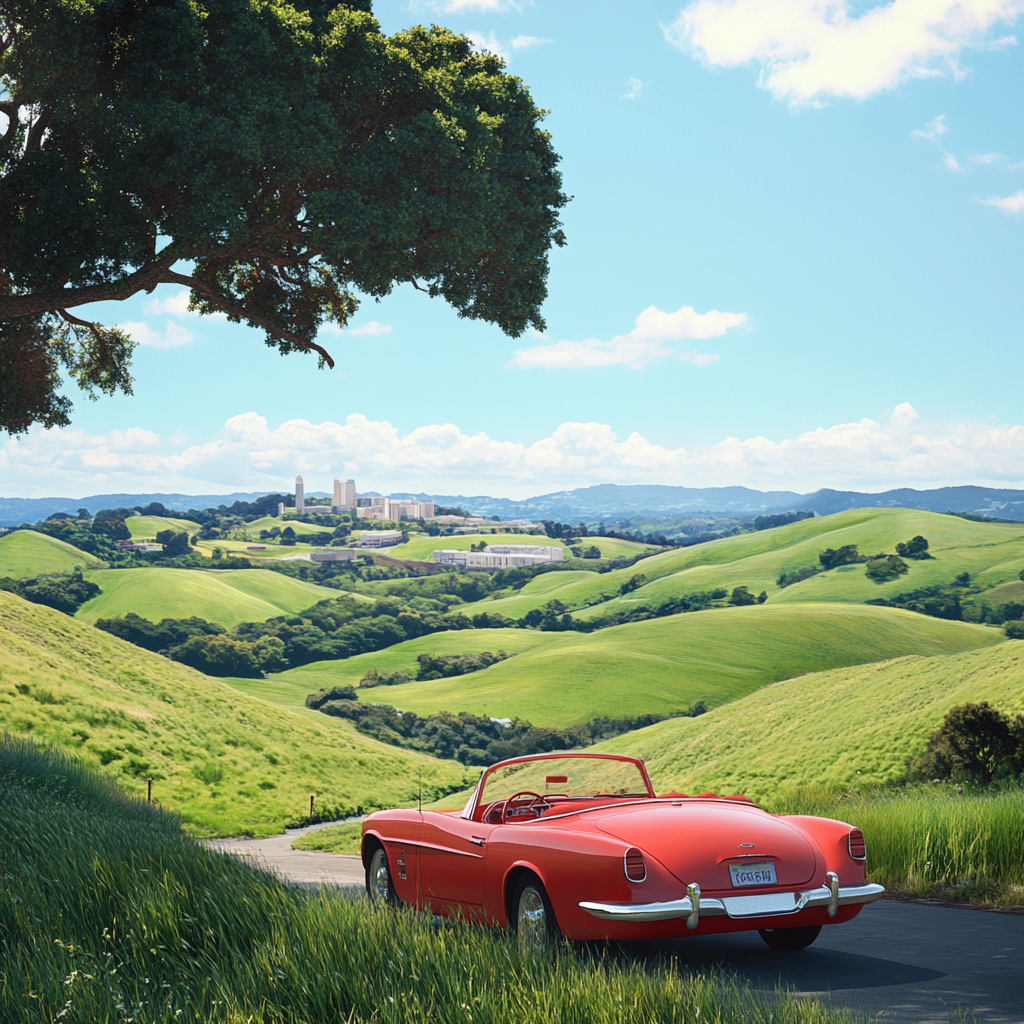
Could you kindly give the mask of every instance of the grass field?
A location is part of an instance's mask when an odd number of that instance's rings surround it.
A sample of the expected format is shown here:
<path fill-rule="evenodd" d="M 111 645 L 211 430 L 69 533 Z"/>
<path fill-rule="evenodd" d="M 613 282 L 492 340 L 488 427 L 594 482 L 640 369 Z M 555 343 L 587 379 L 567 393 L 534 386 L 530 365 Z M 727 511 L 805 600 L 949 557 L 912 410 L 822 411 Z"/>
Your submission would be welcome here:
<path fill-rule="evenodd" d="M 618 594 L 621 585 L 637 573 L 644 573 L 647 583 L 630 594 L 579 612 L 583 618 L 602 615 L 612 610 L 659 603 L 681 594 L 746 585 L 753 592 L 767 591 L 771 603 L 834 602 L 855 603 L 953 580 L 960 572 L 971 572 L 972 581 L 988 586 L 1016 580 L 1024 565 L 1024 524 L 983 524 L 938 514 L 907 509 L 858 509 L 777 528 L 656 554 L 633 567 L 582 579 L 560 591 L 557 597 L 570 608 L 583 609 L 589 603 Z M 843 567 L 780 590 L 774 582 L 783 571 L 817 563 L 819 551 L 855 543 L 863 555 L 894 550 L 895 544 L 919 534 L 927 537 L 934 559 L 909 563 L 910 571 L 897 580 L 879 585 L 866 578 L 863 565 Z M 518 617 L 552 598 L 540 593 L 531 600 L 515 597 L 508 613 Z M 471 615 L 477 606 L 465 609 Z"/>
<path fill-rule="evenodd" d="M 702 699 L 713 707 L 733 701 L 773 681 L 836 666 L 878 661 L 905 654 L 940 655 L 991 645 L 1003 640 L 1002 631 L 873 606 L 765 606 L 690 613 L 614 627 L 591 634 L 521 630 L 480 630 L 440 633 L 342 661 L 319 662 L 281 673 L 265 683 L 243 684 L 272 701 L 286 684 L 294 702 L 319 687 L 357 682 L 370 668 L 412 668 L 419 652 L 456 653 L 487 650 L 522 650 L 515 657 L 473 674 L 365 691 L 362 698 L 422 714 L 465 711 L 495 717 L 521 716 L 536 725 L 569 725 L 602 715 L 617 717 L 657 712 L 669 714 Z"/>
<path fill-rule="evenodd" d="M 261 621 L 284 614 L 295 614 L 324 599 L 338 597 L 340 592 L 269 571 L 251 570 L 197 570 L 161 568 L 96 570 L 86 573 L 87 578 L 99 586 L 103 592 L 81 607 L 75 617 L 92 624 L 99 618 L 123 615 L 132 612 L 151 620 L 197 616 L 230 628 L 242 621 Z"/>
<path fill-rule="evenodd" d="M 27 578 L 43 573 L 69 572 L 77 566 L 83 569 L 102 566 L 104 562 L 60 540 L 41 533 L 25 530 L 18 530 L 0 538 L 0 577 Z"/>
<path fill-rule="evenodd" d="M 777 809 L 789 813 L 818 815 L 845 820 L 862 829 L 867 843 L 869 878 L 891 891 L 922 896 L 942 896 L 960 901 L 971 899 L 1020 905 L 1024 900 L 1024 793 L 1020 790 L 958 791 L 952 784 L 928 785 L 871 793 L 830 792 L 821 786 L 799 791 L 778 802 Z M 322 843 L 340 847 L 345 841 L 345 832 L 327 828 Z M 302 838 L 322 835 L 318 831 Z"/>
<path fill-rule="evenodd" d="M 631 964 L 562 947 L 550 954 L 525 954 L 506 933 L 460 925 L 438 928 L 427 916 L 370 907 L 327 886 L 314 895 L 250 868 L 236 858 L 211 853 L 181 834 L 174 820 L 125 797 L 73 763 L 38 753 L 8 739 L 0 742 L 0 828 L 4 837 L 4 899 L 0 909 L 0 1014 L 6 1024 L 66 1021 L 72 1024 L 242 1024 L 255 1021 L 299 1024 L 462 1022 L 481 1024 L 534 1024 L 539 1021 L 609 1024 L 836 1024 L 867 1018 L 831 1009 L 819 999 L 758 992 L 718 974 L 692 974 L 675 963 Z"/>
<path fill-rule="evenodd" d="M 281 831 L 285 821 L 308 813 L 309 795 L 315 793 L 320 809 L 408 803 L 415 798 L 415 777 L 421 768 L 432 786 L 449 787 L 462 780 L 462 766 L 402 751 L 365 738 L 346 723 L 312 712 L 293 713 L 247 696 L 214 679 L 140 649 L 60 613 L 0 591 L 0 626 L 5 640 L 0 651 L 0 729 L 73 752 L 87 764 L 117 778 L 131 793 L 145 792 L 145 778 L 154 777 L 154 794 L 162 805 L 181 812 L 192 830 L 202 835 L 267 834 Z"/>
<path fill-rule="evenodd" d="M 124 520 L 131 535 L 131 539 L 136 542 L 155 542 L 156 533 L 169 529 L 187 533 L 191 536 L 199 530 L 199 524 L 188 520 L 164 517 L 150 516 L 133 516 Z"/>
<path fill-rule="evenodd" d="M 408 543 L 398 546 L 389 552 L 390 557 L 412 560 L 430 561 L 434 549 L 444 549 L 466 551 L 482 540 L 487 542 L 488 546 L 509 544 L 520 545 L 559 546 L 565 548 L 565 557 L 571 557 L 570 546 L 566 541 L 542 535 L 487 533 L 479 535 L 463 535 L 439 537 L 417 535 L 411 536 Z M 604 559 L 637 554 L 646 550 L 659 550 L 654 547 L 612 538 L 589 537 L 572 544 L 586 547 L 598 546 Z"/>
<path fill-rule="evenodd" d="M 788 790 L 820 784 L 842 789 L 861 784 L 886 784 L 903 778 L 907 758 L 919 754 L 949 708 L 961 703 L 988 700 L 1007 713 L 1024 713 L 1024 641 L 1006 641 L 983 649 L 939 657 L 914 657 L 811 674 L 777 683 L 697 718 L 664 722 L 600 744 L 593 749 L 625 753 L 644 758 L 658 791 L 744 793 L 771 806 Z"/>

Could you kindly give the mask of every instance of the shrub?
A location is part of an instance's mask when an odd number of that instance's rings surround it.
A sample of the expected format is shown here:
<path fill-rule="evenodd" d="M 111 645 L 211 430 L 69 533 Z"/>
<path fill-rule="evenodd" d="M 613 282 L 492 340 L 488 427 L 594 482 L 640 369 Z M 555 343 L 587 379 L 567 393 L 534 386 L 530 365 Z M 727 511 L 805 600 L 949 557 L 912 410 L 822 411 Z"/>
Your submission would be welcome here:
<path fill-rule="evenodd" d="M 752 605 L 756 603 L 757 599 L 754 595 L 750 593 L 748 587 L 744 586 L 734 588 L 729 599 L 729 603 L 736 606 Z"/>
<path fill-rule="evenodd" d="M 372 669 L 360 679 L 359 688 L 370 688 L 378 686 L 388 686 L 404 684 L 410 681 L 412 677 L 406 672 L 401 670 L 387 671 L 379 673 L 376 669 Z"/>
<path fill-rule="evenodd" d="M 798 568 L 785 570 L 776 580 L 776 585 L 780 588 L 784 588 L 809 578 L 822 572 L 822 568 L 815 566 L 808 566 Z"/>
<path fill-rule="evenodd" d="M 1024 640 L 1024 622 L 1020 621 L 1009 621 L 1004 626 L 1004 631 L 1007 638 L 1011 639 Z"/>
<path fill-rule="evenodd" d="M 842 565 L 867 562 L 868 558 L 859 554 L 857 545 L 846 545 L 836 549 L 829 548 L 819 554 L 819 561 L 823 569 L 827 571 Z"/>
<path fill-rule="evenodd" d="M 908 566 L 898 555 L 881 555 L 868 561 L 865 572 L 866 576 L 876 583 L 882 583 L 897 579 L 901 575 L 909 571 Z"/>
<path fill-rule="evenodd" d="M 458 676 L 481 670 L 510 657 L 505 651 L 500 650 L 495 654 L 485 651 L 478 654 L 448 655 L 420 654 L 417 659 L 418 665 L 417 680 L 428 680 Z"/>
<path fill-rule="evenodd" d="M 646 581 L 646 574 L 642 573 L 638 573 L 630 577 L 630 579 L 623 583 L 620 587 L 619 594 L 624 595 L 634 591 L 641 587 Z"/>
<path fill-rule="evenodd" d="M 903 558 L 919 560 L 932 558 L 928 553 L 929 543 L 923 536 L 917 535 L 908 542 L 896 544 L 896 554 Z"/>
<path fill-rule="evenodd" d="M 155 540 L 163 546 L 163 556 L 168 557 L 174 557 L 180 555 L 186 555 L 190 553 L 189 538 L 187 533 L 169 529 L 157 532 Z"/>
<path fill-rule="evenodd" d="M 101 589 L 95 584 L 83 578 L 81 569 L 77 568 L 68 573 L 41 574 L 30 579 L 19 581 L 13 589 L 24 599 L 50 607 L 68 614 L 73 614 L 86 602 L 101 593 Z"/>
<path fill-rule="evenodd" d="M 305 706 L 314 710 L 320 710 L 324 704 L 330 701 L 343 700 L 355 701 L 356 697 L 355 688 L 350 685 L 338 686 L 328 689 L 322 689 L 305 697 Z"/>
<path fill-rule="evenodd" d="M 1024 716 L 1017 716 L 1012 720 L 987 702 L 958 705 L 948 711 L 940 728 L 931 735 L 925 750 L 917 759 L 908 763 L 908 775 L 926 780 L 945 780 L 968 779 L 980 785 L 988 785 L 997 777 L 1018 776 L 1024 768 Z"/>

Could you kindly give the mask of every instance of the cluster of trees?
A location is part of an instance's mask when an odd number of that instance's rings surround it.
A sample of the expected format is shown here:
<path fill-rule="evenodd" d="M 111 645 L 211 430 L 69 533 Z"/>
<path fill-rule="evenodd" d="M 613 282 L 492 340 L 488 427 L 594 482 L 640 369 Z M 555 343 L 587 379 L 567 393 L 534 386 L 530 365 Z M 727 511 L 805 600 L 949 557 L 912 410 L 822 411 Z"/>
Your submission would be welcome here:
<path fill-rule="evenodd" d="M 917 535 L 909 541 L 897 543 L 895 548 L 896 554 L 902 558 L 908 558 L 914 560 L 924 560 L 934 557 L 928 554 L 929 542 L 923 536 Z"/>
<path fill-rule="evenodd" d="M 570 551 L 573 557 L 585 559 L 601 559 L 601 550 L 595 545 L 579 546 L 571 547 Z"/>
<path fill-rule="evenodd" d="M 68 614 L 73 614 L 86 602 L 101 593 L 100 587 L 84 578 L 79 567 L 68 573 L 57 573 L 41 574 L 29 579 L 0 578 L 0 590 L 12 592 L 29 601 L 45 605 Z"/>
<path fill-rule="evenodd" d="M 776 579 L 776 585 L 780 588 L 784 588 L 812 577 L 823 571 L 820 567 L 812 565 L 783 571 Z"/>
<path fill-rule="evenodd" d="M 183 619 L 164 618 L 158 623 L 154 623 L 130 611 L 124 617 L 102 618 L 95 623 L 96 627 L 144 649 L 158 653 L 183 644 L 192 637 L 222 635 L 226 633 L 225 627 L 198 617 Z"/>
<path fill-rule="evenodd" d="M 908 778 L 925 781 L 967 781 L 984 787 L 995 781 L 1015 779 L 1024 775 L 1024 716 L 1009 717 L 988 702 L 963 704 L 952 708 L 945 716 L 941 727 L 930 736 L 926 749 L 920 756 L 908 762 Z"/>
<path fill-rule="evenodd" d="M 359 731 L 386 743 L 429 753 L 439 758 L 459 760 L 462 764 L 485 766 L 510 757 L 581 747 L 673 717 L 702 714 L 706 709 L 703 700 L 674 715 L 644 715 L 633 718 L 610 719 L 603 717 L 563 729 L 534 727 L 530 722 L 516 718 L 509 723 L 466 713 L 455 714 L 444 712 L 422 718 L 411 712 L 400 712 L 388 705 L 362 703 L 349 697 L 332 696 L 353 689 L 349 687 L 310 694 L 306 703 L 323 713 L 353 721 Z"/>
<path fill-rule="evenodd" d="M 429 680 L 459 676 L 478 671 L 505 660 L 511 656 L 504 651 L 500 650 L 495 653 L 484 651 L 477 654 L 449 655 L 424 653 L 417 657 L 418 668 L 416 680 Z"/>
<path fill-rule="evenodd" d="M 815 517 L 815 513 L 803 511 L 792 511 L 773 515 L 758 516 L 753 519 L 751 524 L 754 531 L 760 531 L 787 525 Z"/>
<path fill-rule="evenodd" d="M 872 605 L 900 608 L 948 620 L 990 623 L 1003 626 L 1009 638 L 1024 640 L 1024 603 L 1012 601 L 993 607 L 986 601 L 977 597 L 981 591 L 970 589 L 970 574 L 965 572 L 960 574 L 948 585 L 935 585 L 893 595 L 888 598 L 877 598 L 865 602 Z"/>
<path fill-rule="evenodd" d="M 889 555 L 881 554 L 867 560 L 865 575 L 874 582 L 879 583 L 889 582 L 908 572 L 909 568 L 899 555 Z"/>
<path fill-rule="evenodd" d="M 896 554 L 881 553 L 871 556 L 860 555 L 857 545 L 845 545 L 835 549 L 829 548 L 819 553 L 819 566 L 807 566 L 784 570 L 777 578 L 776 583 L 781 589 L 816 575 L 845 565 L 866 564 L 865 575 L 878 584 L 891 581 L 908 572 L 909 568 L 902 559 L 907 558 L 918 560 L 932 558 L 928 553 L 929 541 L 919 535 L 906 542 L 896 544 Z"/>
<path fill-rule="evenodd" d="M 767 599 L 767 592 L 763 591 L 755 597 L 746 585 L 734 588 L 729 598 L 729 604 L 736 606 L 743 606 L 757 604 L 763 604 Z"/>

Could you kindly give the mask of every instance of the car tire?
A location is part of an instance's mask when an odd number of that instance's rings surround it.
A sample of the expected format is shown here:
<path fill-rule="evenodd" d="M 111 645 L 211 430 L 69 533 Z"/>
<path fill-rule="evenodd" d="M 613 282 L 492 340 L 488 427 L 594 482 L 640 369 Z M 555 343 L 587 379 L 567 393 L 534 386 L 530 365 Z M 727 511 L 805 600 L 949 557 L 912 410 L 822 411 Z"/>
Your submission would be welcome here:
<path fill-rule="evenodd" d="M 367 865 L 365 875 L 365 886 L 371 904 L 380 905 L 397 906 L 402 903 L 396 893 L 385 848 L 379 843 L 374 843 Z"/>
<path fill-rule="evenodd" d="M 821 926 L 815 926 L 769 929 L 760 929 L 759 933 L 764 942 L 772 949 L 778 951 L 795 951 L 803 949 L 811 945 L 817 938 L 821 930 Z"/>
<path fill-rule="evenodd" d="M 542 952 L 551 946 L 560 934 L 550 901 L 543 885 L 535 875 L 524 875 L 515 886 L 511 902 L 510 924 L 521 950 L 528 953 Z"/>

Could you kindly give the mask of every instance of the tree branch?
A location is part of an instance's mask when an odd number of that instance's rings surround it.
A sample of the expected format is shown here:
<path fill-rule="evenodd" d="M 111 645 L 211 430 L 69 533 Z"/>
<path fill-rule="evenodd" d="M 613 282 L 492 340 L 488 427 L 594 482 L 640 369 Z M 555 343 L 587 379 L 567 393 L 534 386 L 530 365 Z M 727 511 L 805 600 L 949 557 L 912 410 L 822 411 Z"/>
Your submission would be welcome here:
<path fill-rule="evenodd" d="M 161 281 L 185 285 L 200 295 L 218 309 L 232 316 L 236 316 L 289 342 L 302 350 L 316 352 L 331 369 L 336 365 L 329 353 L 319 345 L 284 328 L 273 320 L 253 312 L 227 298 L 214 288 L 201 281 L 168 270 Z"/>
<path fill-rule="evenodd" d="M 96 324 L 81 319 L 71 314 L 62 308 L 57 308 L 56 312 L 69 324 L 82 327 L 89 329 L 97 341 L 102 341 L 102 337 Z"/>

